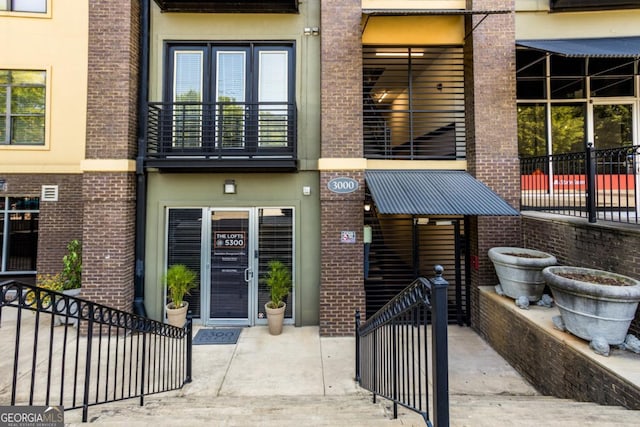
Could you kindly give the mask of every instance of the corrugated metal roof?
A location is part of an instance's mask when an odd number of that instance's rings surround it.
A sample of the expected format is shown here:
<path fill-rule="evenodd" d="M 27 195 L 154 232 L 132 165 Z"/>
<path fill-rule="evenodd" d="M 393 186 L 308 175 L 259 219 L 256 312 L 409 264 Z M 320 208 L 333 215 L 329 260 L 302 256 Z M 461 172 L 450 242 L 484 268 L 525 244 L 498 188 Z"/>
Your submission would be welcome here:
<path fill-rule="evenodd" d="M 438 170 L 367 170 L 365 174 L 365 180 L 378 210 L 381 214 L 458 215 L 507 216 L 519 215 L 519 212 L 485 185 L 464 171 Z"/>
<path fill-rule="evenodd" d="M 520 40 L 515 43 L 519 46 L 522 46 L 562 55 L 569 57 L 588 57 L 611 58 L 623 58 L 640 57 L 640 37 L 616 37 L 614 38 L 596 38 L 574 39 L 534 40 Z"/>

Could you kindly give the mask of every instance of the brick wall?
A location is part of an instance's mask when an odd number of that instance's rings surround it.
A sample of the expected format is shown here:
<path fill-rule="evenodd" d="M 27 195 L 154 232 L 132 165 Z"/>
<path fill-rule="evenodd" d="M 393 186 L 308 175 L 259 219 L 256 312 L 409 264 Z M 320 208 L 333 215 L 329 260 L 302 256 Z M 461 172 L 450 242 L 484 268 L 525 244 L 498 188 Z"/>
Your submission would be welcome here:
<path fill-rule="evenodd" d="M 515 94 L 515 14 L 500 14 L 490 15 L 480 23 L 485 16 L 481 14 L 466 17 L 466 32 L 470 34 L 465 44 L 465 100 L 467 123 L 467 149 L 468 171 L 515 207 L 519 207 L 519 166 L 517 148 L 517 128 Z M 495 273 L 487 255 L 488 249 L 494 246 L 519 246 L 521 235 L 518 217 L 472 217 L 470 221 L 470 236 L 471 254 L 479 258 L 479 269 L 471 272 L 471 302 L 472 324 L 476 320 L 478 299 L 477 286 L 496 282 Z M 514 2 L 510 0 L 468 1 L 466 7 L 478 10 L 514 10 Z"/>
<path fill-rule="evenodd" d="M 543 394 L 582 401 L 596 402 L 600 404 L 622 406 L 632 409 L 640 409 L 640 391 L 621 378 L 614 375 L 608 370 L 592 362 L 584 354 L 549 334 L 523 317 L 514 313 L 514 306 L 507 307 L 485 292 L 481 292 L 479 300 L 478 321 L 477 325 L 481 334 L 494 349 Z"/>
<path fill-rule="evenodd" d="M 86 158 L 91 159 L 133 159 L 136 153 L 137 109 L 139 38 L 139 1 L 120 1 L 96 0 L 89 3 L 88 97 L 87 102 L 87 135 Z"/>
<path fill-rule="evenodd" d="M 0 175 L 6 182 L 7 191 L 0 193 L 0 197 L 9 196 L 26 196 L 41 197 L 41 185 L 58 185 L 58 202 L 40 202 L 40 210 L 38 224 L 38 241 L 37 270 L 39 274 L 56 274 L 62 270 L 62 258 L 66 253 L 66 244 L 73 239 L 82 239 L 82 175 L 45 174 L 39 175 L 23 174 Z"/>
<path fill-rule="evenodd" d="M 321 223 L 321 273 L 319 322 L 321 335 L 352 335 L 354 331 L 354 313 L 358 309 L 364 312 L 363 244 L 362 240 L 364 184 L 362 171 L 320 171 Z M 362 133 L 362 81 L 361 18 L 361 0 L 327 0 L 321 2 L 321 62 L 321 89 L 322 93 L 321 120 L 321 158 L 361 158 L 363 154 Z M 359 190 L 345 195 L 330 192 L 327 187 L 328 180 L 339 176 L 346 176 L 356 179 L 360 185 Z M 357 240 L 356 244 L 340 243 L 340 231 L 356 231 Z"/>
<path fill-rule="evenodd" d="M 89 2 L 89 28 L 87 122 L 86 159 L 135 159 L 137 145 L 137 106 L 139 51 L 139 2 L 134 0 L 121 2 L 99 0 Z M 135 175 L 130 172 L 115 172 L 111 173 L 85 172 L 82 183 L 84 203 L 83 238 L 83 297 L 126 311 L 131 310 L 134 290 L 135 238 Z"/>
<path fill-rule="evenodd" d="M 84 173 L 83 179 L 84 216 L 83 233 L 83 278 L 82 297 L 125 311 L 130 311 L 132 307 L 134 288 L 135 198 L 135 176 L 127 173 Z"/>
<path fill-rule="evenodd" d="M 355 311 L 360 310 L 364 317 L 365 311 L 365 300 L 363 271 L 364 257 L 363 233 L 364 213 L 363 207 L 364 193 L 363 172 L 341 172 L 321 172 L 321 276 L 319 326 L 321 335 L 330 336 L 353 335 L 354 331 Z M 327 187 L 328 180 L 340 176 L 348 176 L 360 182 L 359 191 L 347 194 L 338 194 L 330 192 Z M 341 243 L 341 231 L 356 231 L 357 243 Z"/>
<path fill-rule="evenodd" d="M 529 217 L 525 216 L 522 220 L 523 238 L 525 247 L 539 250 L 553 254 L 561 265 L 566 265 L 599 269 L 610 271 L 632 277 L 640 280 L 640 255 L 637 250 L 640 246 L 640 230 L 623 226 L 608 226 L 602 223 L 590 224 L 586 220 L 567 217 Z M 635 319 L 630 328 L 630 333 L 640 337 L 640 310 L 637 310 Z"/>
<path fill-rule="evenodd" d="M 361 0 L 322 0 L 321 5 L 321 123 L 322 133 L 321 158 L 361 158 L 363 154 L 362 131 L 362 78 L 361 19 Z"/>

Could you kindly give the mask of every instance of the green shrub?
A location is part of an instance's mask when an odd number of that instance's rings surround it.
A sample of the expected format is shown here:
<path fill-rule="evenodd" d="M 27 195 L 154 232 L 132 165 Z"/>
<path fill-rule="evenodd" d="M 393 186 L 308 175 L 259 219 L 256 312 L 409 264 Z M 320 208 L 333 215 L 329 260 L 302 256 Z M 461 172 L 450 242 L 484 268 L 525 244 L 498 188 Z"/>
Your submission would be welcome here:
<path fill-rule="evenodd" d="M 175 264 L 169 267 L 163 279 L 163 283 L 167 286 L 171 302 L 173 304 L 173 308 L 181 308 L 183 304 L 184 295 L 189 294 L 190 290 L 196 287 L 196 282 L 197 274 L 184 265 L 182 264 Z"/>
<path fill-rule="evenodd" d="M 273 260 L 268 263 L 269 269 L 265 278 L 264 281 L 269 289 L 270 293 L 270 301 L 266 304 L 271 308 L 278 308 L 284 305 L 283 299 L 288 295 L 291 290 L 292 284 L 292 278 L 289 270 L 281 261 Z"/>

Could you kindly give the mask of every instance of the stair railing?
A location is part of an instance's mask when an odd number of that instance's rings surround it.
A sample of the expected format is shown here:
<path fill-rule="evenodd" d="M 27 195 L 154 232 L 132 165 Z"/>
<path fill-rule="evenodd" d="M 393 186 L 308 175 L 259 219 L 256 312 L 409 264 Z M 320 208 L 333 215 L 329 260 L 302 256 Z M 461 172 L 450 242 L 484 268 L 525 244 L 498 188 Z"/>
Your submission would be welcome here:
<path fill-rule="evenodd" d="M 192 322 L 189 318 L 183 328 L 176 327 L 79 298 L 15 281 L 0 282 L 0 341 L 13 355 L 12 360 L 0 360 L 0 400 L 11 405 L 35 405 L 58 406 L 62 410 L 82 409 L 82 421 L 86 422 L 90 406 L 134 398 L 140 398 L 140 405 L 144 405 L 144 396 L 178 389 L 191 381 L 192 365 Z"/>
<path fill-rule="evenodd" d="M 379 395 L 393 402 L 393 417 L 397 418 L 398 404 L 422 415 L 428 426 L 449 427 L 447 312 L 447 281 L 442 277 L 443 269 L 439 264 L 435 269 L 436 276 L 432 279 L 418 278 L 363 324 L 360 319 L 360 313 L 356 311 L 356 380 L 360 386 L 373 393 L 373 403 Z M 431 342 L 426 338 L 431 334 Z"/>

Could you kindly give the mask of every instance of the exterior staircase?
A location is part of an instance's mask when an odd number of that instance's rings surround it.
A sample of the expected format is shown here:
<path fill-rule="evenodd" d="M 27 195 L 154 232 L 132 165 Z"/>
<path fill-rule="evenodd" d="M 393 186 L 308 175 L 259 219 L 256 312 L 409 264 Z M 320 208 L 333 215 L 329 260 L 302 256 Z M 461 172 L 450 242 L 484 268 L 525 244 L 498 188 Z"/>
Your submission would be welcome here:
<path fill-rule="evenodd" d="M 398 419 L 393 419 L 391 404 L 383 399 L 379 399 L 377 404 L 372 404 L 370 394 L 362 392 L 338 396 L 218 396 L 212 398 L 200 395 L 188 395 L 188 387 L 182 392 L 171 392 L 166 394 L 147 397 L 145 405 L 141 407 L 133 400 L 114 403 L 91 408 L 88 422 L 111 426 L 227 426 L 247 427 L 251 426 L 320 427 L 357 427 L 410 426 L 423 427 L 427 425 L 420 416 L 403 408 L 398 408 Z M 537 395 L 450 395 L 451 427 L 492 427 L 511 426 L 614 427 L 637 426 L 640 422 L 640 411 L 631 411 L 619 407 L 605 406 Z M 72 426 L 82 426 L 79 410 L 65 413 L 65 421 Z"/>

